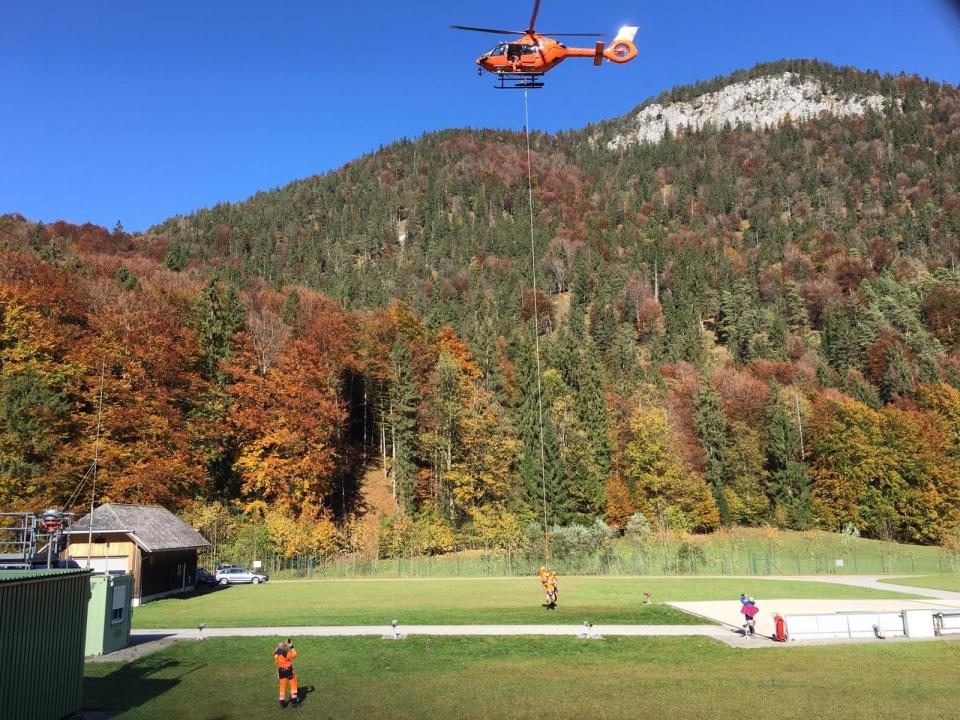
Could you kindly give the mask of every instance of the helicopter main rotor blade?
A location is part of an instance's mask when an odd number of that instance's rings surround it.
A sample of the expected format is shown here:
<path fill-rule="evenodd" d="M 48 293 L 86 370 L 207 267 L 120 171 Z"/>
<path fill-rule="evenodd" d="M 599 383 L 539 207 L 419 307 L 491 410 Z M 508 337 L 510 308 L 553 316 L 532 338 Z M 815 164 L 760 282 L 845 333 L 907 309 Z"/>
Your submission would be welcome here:
<path fill-rule="evenodd" d="M 450 28 L 460 30 L 480 32 L 504 35 L 523 35 L 527 34 L 526 31 L 517 30 L 499 29 L 477 27 L 457 25 L 451 25 Z"/>
<path fill-rule="evenodd" d="M 606 35 L 602 33 L 564 33 L 542 32 L 538 32 L 537 35 L 552 37 L 606 37 Z"/>
<path fill-rule="evenodd" d="M 535 24 L 538 14 L 541 2 L 541 0 L 535 0 L 534 6 L 532 14 L 529 25 L 529 28 L 527 32 L 532 34 L 534 32 Z"/>

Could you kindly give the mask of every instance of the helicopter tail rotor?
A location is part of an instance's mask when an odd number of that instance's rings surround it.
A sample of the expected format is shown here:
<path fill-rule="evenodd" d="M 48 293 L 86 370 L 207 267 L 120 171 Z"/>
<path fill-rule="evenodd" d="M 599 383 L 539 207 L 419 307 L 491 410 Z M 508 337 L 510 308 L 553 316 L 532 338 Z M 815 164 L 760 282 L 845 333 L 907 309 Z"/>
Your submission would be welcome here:
<path fill-rule="evenodd" d="M 638 53 L 634 40 L 639 27 L 631 26 L 625 26 L 620 29 L 617 35 L 610 45 L 609 49 L 603 52 L 603 56 L 607 59 L 613 62 L 622 64 L 628 62 L 636 57 Z"/>

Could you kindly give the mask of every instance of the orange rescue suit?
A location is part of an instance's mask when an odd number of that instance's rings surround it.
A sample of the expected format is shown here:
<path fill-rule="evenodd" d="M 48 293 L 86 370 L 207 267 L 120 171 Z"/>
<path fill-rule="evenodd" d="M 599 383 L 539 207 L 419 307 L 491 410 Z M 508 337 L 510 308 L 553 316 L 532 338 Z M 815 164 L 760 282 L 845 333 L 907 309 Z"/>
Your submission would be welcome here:
<path fill-rule="evenodd" d="M 278 671 L 279 687 L 279 701 L 284 702 L 286 698 L 286 688 L 287 682 L 289 679 L 291 699 L 294 703 L 298 702 L 298 679 L 293 669 L 292 662 L 297 656 L 296 650 L 291 646 L 285 653 L 278 649 L 274 654 L 275 663 Z"/>

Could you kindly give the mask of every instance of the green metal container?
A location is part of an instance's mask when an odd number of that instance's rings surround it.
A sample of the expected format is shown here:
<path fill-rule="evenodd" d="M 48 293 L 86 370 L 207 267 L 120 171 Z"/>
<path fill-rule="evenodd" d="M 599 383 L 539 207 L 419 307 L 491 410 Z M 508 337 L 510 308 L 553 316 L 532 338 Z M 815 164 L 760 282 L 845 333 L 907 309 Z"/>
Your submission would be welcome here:
<path fill-rule="evenodd" d="M 129 642 L 131 628 L 133 576 L 129 574 L 122 575 L 99 575 L 90 577 L 90 597 L 86 633 L 85 655 L 89 656 L 106 654 L 127 647 Z"/>
<path fill-rule="evenodd" d="M 85 639 L 90 572 L 85 570 L 26 570 L 22 571 L 0 571 L 0 715 L 6 720 L 59 720 L 80 710 L 82 701 Z"/>

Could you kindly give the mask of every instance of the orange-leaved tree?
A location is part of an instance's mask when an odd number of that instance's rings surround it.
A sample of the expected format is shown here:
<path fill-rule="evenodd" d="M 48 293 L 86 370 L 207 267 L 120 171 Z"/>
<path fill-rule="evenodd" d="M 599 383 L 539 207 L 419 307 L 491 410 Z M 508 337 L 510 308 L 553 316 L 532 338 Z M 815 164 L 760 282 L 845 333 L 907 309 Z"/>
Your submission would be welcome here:
<path fill-rule="evenodd" d="M 239 351 L 227 369 L 234 382 L 227 389 L 233 400 L 228 416 L 240 448 L 234 467 L 241 479 L 243 492 L 249 497 L 260 497 L 298 516 L 306 515 L 315 520 L 323 515 L 324 503 L 330 495 L 335 471 L 338 433 L 347 416 L 340 396 L 341 346 L 322 325 L 325 317 L 318 313 L 297 338 L 275 356 L 263 375 L 251 341 L 245 334 L 241 335 Z"/>

